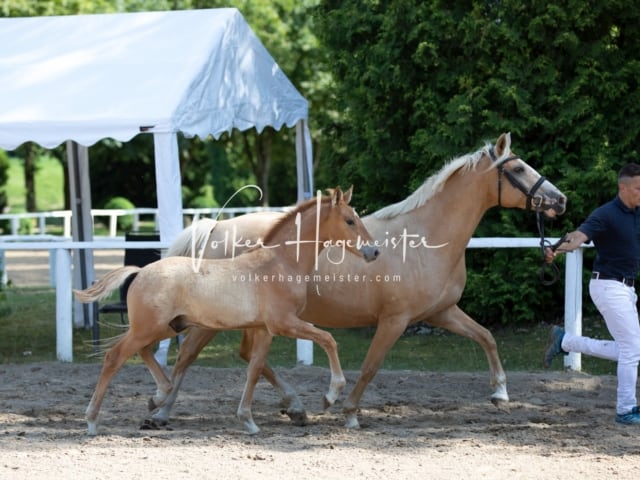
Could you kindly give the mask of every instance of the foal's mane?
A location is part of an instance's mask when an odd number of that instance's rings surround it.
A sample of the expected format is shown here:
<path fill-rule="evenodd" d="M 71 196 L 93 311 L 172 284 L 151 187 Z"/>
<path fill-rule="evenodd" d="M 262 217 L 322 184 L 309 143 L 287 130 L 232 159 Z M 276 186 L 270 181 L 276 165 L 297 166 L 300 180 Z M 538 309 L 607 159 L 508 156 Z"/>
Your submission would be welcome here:
<path fill-rule="evenodd" d="M 490 155 L 490 152 L 493 147 L 488 141 L 480 150 L 453 159 L 448 162 L 435 174 L 427 178 L 423 184 L 402 201 L 384 207 L 373 213 L 373 216 L 380 219 L 388 219 L 409 212 L 422 206 L 437 193 L 442 190 L 447 180 L 457 171 L 462 170 L 463 173 L 470 170 L 475 170 L 479 162 L 484 155 Z M 507 143 L 504 153 L 488 168 L 494 168 L 500 164 L 502 160 L 509 155 L 510 145 Z"/>
<path fill-rule="evenodd" d="M 300 203 L 293 209 L 289 211 L 280 219 L 274 225 L 264 236 L 263 243 L 266 245 L 270 243 L 275 235 L 285 225 L 289 223 L 298 213 L 302 214 L 307 210 L 311 208 L 315 208 L 317 204 L 317 198 L 315 197 Z M 332 199 L 328 196 L 321 196 L 321 205 L 323 206 Z"/>

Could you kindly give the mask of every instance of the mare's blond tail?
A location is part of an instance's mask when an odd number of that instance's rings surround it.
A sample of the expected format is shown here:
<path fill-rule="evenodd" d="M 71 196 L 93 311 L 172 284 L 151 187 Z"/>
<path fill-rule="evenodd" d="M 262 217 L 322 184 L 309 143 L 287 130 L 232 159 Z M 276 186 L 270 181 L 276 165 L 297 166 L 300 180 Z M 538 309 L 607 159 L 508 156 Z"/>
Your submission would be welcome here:
<path fill-rule="evenodd" d="M 82 303 L 88 303 L 102 300 L 110 295 L 112 291 L 119 287 L 131 275 L 140 271 L 142 267 L 132 266 L 124 266 L 112 271 L 108 273 L 90 287 L 84 290 L 75 290 L 73 291 L 76 297 L 76 299 Z"/>
<path fill-rule="evenodd" d="M 196 251 L 195 255 L 197 255 L 200 249 L 207 247 L 208 240 L 211 233 L 217 224 L 217 220 L 208 218 L 202 218 L 183 230 L 174 241 L 165 254 L 166 257 L 173 256 L 190 256 L 194 255 L 192 246 L 195 245 Z"/>

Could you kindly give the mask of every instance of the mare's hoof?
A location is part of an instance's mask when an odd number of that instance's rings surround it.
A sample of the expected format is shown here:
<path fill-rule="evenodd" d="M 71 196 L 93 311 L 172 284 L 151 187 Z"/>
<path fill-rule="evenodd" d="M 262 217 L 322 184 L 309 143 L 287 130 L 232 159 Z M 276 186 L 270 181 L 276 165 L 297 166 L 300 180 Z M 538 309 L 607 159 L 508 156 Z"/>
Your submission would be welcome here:
<path fill-rule="evenodd" d="M 509 413 L 511 412 L 509 402 L 510 401 L 495 397 L 492 397 L 491 400 L 492 404 L 497 408 L 502 411 Z"/>
<path fill-rule="evenodd" d="M 153 397 L 150 397 L 148 403 L 148 411 L 153 411 L 157 409 L 158 407 L 153 399 Z"/>

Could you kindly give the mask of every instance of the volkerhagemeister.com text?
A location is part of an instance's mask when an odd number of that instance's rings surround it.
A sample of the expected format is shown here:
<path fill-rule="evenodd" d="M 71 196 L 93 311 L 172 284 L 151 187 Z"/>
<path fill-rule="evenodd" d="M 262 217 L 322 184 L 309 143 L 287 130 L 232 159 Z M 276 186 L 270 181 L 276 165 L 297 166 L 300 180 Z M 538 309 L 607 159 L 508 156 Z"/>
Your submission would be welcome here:
<path fill-rule="evenodd" d="M 315 283 L 341 283 L 360 283 L 369 282 L 373 283 L 392 282 L 394 283 L 401 282 L 401 274 L 354 274 L 350 273 L 318 274 L 298 274 L 294 275 L 282 274 L 270 274 L 249 273 L 245 274 L 233 274 L 231 277 L 233 282 L 266 283 Z"/>

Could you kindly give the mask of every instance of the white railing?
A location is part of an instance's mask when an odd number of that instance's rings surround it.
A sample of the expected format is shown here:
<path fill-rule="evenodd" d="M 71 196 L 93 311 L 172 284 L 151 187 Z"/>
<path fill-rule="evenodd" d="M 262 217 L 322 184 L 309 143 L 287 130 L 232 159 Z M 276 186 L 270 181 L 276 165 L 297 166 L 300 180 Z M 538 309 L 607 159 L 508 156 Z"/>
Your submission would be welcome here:
<path fill-rule="evenodd" d="M 104 240 L 95 242 L 49 241 L 19 242 L 0 242 L 0 251 L 9 250 L 47 250 L 55 257 L 55 261 L 50 261 L 55 278 L 56 302 L 57 356 L 59 361 L 72 362 L 73 358 L 72 338 L 73 326 L 72 309 L 71 250 L 85 249 L 102 250 L 121 250 L 133 248 L 157 248 L 164 249 L 170 246 L 160 242 L 127 242 L 116 240 Z M 566 254 L 565 281 L 565 311 L 564 320 L 566 331 L 580 336 L 582 330 L 582 289 L 583 247 Z M 468 248 L 540 248 L 540 240 L 536 238 L 516 238 L 495 237 L 491 238 L 471 238 Z M 298 340 L 298 361 L 305 364 L 312 364 L 313 349 L 309 347 L 311 342 L 306 340 Z M 565 357 L 565 367 L 577 371 L 581 371 L 581 354 L 572 353 Z M 556 242 L 558 238 L 547 238 L 551 242 Z"/>
<path fill-rule="evenodd" d="M 35 220 L 36 225 L 33 233 L 37 235 L 47 234 L 47 227 L 53 227 L 52 223 L 57 222 L 62 218 L 63 237 L 71 237 L 71 221 L 72 213 L 69 209 L 59 211 L 52 211 L 0 214 L 0 221 L 7 219 L 10 223 L 10 235 L 19 236 L 22 220 Z M 109 231 L 109 237 L 116 237 L 118 218 L 124 216 L 133 216 L 133 230 L 138 232 L 141 217 L 152 217 L 156 230 L 158 230 L 158 208 L 136 208 L 134 209 L 92 209 L 91 214 L 94 225 L 97 219 L 106 218 Z M 194 216 L 213 218 L 229 218 L 242 214 L 263 211 L 284 211 L 288 207 L 235 207 L 213 208 L 183 208 L 183 215 L 185 226 Z"/>

